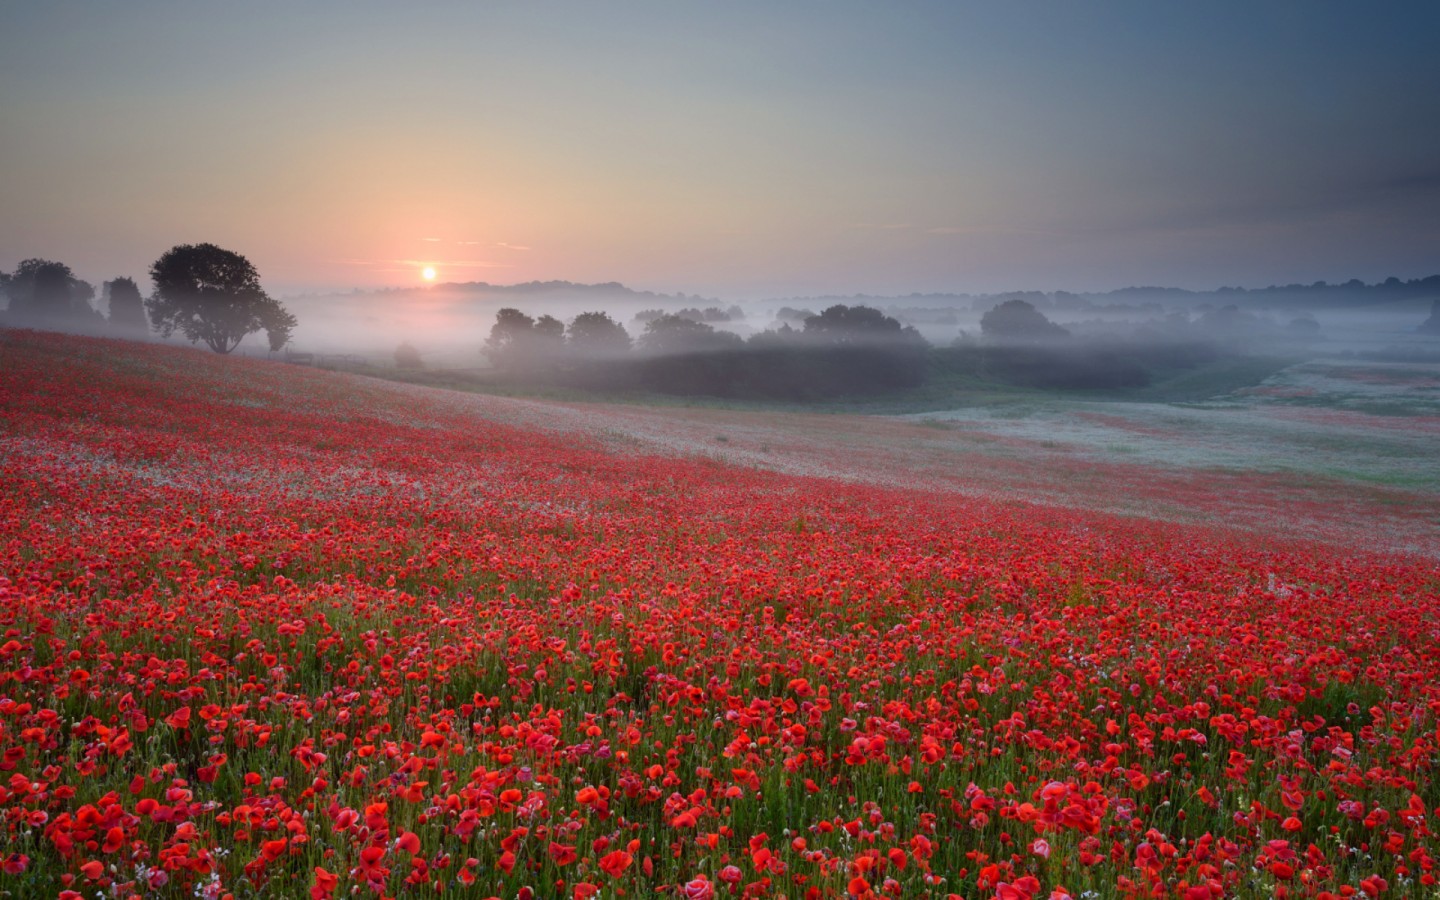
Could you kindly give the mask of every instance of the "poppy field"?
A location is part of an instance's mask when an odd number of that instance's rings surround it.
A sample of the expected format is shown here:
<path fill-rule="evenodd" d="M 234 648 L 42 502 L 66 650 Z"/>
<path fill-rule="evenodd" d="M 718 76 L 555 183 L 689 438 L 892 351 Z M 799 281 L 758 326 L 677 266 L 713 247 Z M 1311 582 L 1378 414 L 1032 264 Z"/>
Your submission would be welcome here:
<path fill-rule="evenodd" d="M 61 898 L 202 897 L 790 898 L 1435 897 L 1440 716 L 1440 574 L 1433 555 L 1385 553 L 1362 546 L 1044 505 L 926 485 L 879 484 L 736 465 L 709 455 L 620 446 L 601 435 L 500 422 L 432 392 L 277 364 L 139 344 L 0 330 L 0 896 Z"/>

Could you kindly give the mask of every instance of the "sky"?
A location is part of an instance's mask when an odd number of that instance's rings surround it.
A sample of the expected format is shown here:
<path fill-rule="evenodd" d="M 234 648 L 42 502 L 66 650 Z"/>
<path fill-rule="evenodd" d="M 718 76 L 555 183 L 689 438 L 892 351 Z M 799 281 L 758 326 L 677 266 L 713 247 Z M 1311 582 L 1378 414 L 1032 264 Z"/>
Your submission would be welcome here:
<path fill-rule="evenodd" d="M 60 260 L 91 282 L 129 275 L 148 288 L 147 267 L 174 244 L 211 242 L 248 256 L 272 294 L 418 284 L 427 265 L 444 281 L 617 281 L 642 289 L 736 299 L 829 294 L 1107 289 L 1140 284 L 1199 288 L 1419 277 L 1440 272 L 1440 4 L 1285 2 L 724 2 L 366 3 L 40 2 L 0 2 L 0 271 L 32 256 Z"/>

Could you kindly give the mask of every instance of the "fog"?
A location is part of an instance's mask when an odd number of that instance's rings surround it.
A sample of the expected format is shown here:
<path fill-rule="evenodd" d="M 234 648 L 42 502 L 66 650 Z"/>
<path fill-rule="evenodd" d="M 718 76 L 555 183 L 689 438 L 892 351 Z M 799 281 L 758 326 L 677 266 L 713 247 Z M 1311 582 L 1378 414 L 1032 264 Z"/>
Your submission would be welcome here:
<path fill-rule="evenodd" d="M 1352 356 L 1376 360 L 1440 362 L 1440 275 L 1422 279 L 1194 291 L 1140 286 L 1099 293 L 1020 291 L 995 294 L 935 294 L 786 297 L 736 303 L 723 298 L 639 290 L 617 283 L 442 284 L 423 288 L 285 297 L 280 301 L 297 321 L 282 352 L 268 353 L 263 332 L 244 341 L 238 352 L 312 363 L 421 367 L 434 370 L 481 370 L 499 365 L 492 335 L 500 310 L 512 310 L 537 328 L 537 340 L 512 347 L 505 366 L 531 379 L 568 366 L 573 379 L 575 364 L 720 354 L 734 372 L 711 378 L 702 392 L 765 394 L 755 387 L 735 387 L 759 378 L 825 381 L 821 395 L 865 388 L 852 379 L 814 372 L 842 365 L 834 354 L 867 350 L 873 356 L 857 366 L 889 373 L 876 382 L 886 388 L 911 386 L 923 378 L 925 351 L 932 367 L 1046 387 L 1120 387 L 1141 385 L 1170 368 L 1196 366 L 1225 355 Z M 124 323 L 109 303 L 112 281 L 98 290 L 55 263 L 50 285 L 35 265 L 9 278 L 0 300 L 0 324 L 105 336 L 157 339 L 132 317 Z M 614 344 L 578 341 L 570 333 L 577 316 L 602 313 L 631 339 Z M 620 377 L 618 383 L 644 382 L 642 375 Z M 409 357 L 395 356 L 403 344 Z"/>
<path fill-rule="evenodd" d="M 633 318 L 646 310 L 676 311 L 688 307 L 710 307 L 720 302 L 712 298 L 632 290 L 619 284 L 580 285 L 560 281 L 509 286 L 470 284 L 443 284 L 417 289 L 290 297 L 282 302 L 300 319 L 291 343 L 296 351 L 324 353 L 348 353 L 366 356 L 389 355 L 402 340 L 414 346 L 428 359 L 444 360 L 454 366 L 483 364 L 482 348 L 501 309 L 517 309 L 532 317 L 551 316 L 567 325 L 584 312 L 606 312 L 634 338 L 644 327 Z"/>
<path fill-rule="evenodd" d="M 1340 290 L 1305 288 L 1196 292 L 1157 288 L 1132 288 L 1100 294 L 1028 291 L 986 295 L 948 294 L 895 297 L 856 296 L 794 297 L 737 303 L 720 298 L 641 291 L 617 284 L 587 285 L 553 282 L 521 285 L 440 285 L 421 289 L 289 297 L 282 302 L 299 319 L 290 346 L 293 351 L 375 357 L 389 355 L 401 341 L 413 345 L 424 357 L 455 366 L 482 363 L 482 348 L 500 309 L 514 308 L 532 317 L 550 316 L 567 325 L 583 312 L 605 312 L 635 338 L 643 336 L 647 322 L 661 314 L 683 314 L 744 338 L 787 326 L 801 329 L 805 318 L 837 304 L 872 307 L 912 328 L 934 347 L 986 336 L 993 343 L 1008 343 L 1003 337 L 983 335 L 984 314 L 1009 300 L 1023 300 L 1075 338 L 1199 337 L 1236 347 L 1276 337 L 1326 342 L 1331 349 L 1376 352 L 1391 344 L 1425 342 L 1416 330 L 1428 318 L 1440 284 L 1410 283 L 1396 287 L 1354 285 Z M 1222 311 L 1234 306 L 1241 320 L 1226 325 Z"/>

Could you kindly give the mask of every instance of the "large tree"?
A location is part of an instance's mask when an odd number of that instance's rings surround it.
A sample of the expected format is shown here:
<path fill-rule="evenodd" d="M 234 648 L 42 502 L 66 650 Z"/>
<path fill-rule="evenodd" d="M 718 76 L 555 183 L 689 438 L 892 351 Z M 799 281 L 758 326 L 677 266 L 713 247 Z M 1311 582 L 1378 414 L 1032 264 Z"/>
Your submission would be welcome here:
<path fill-rule="evenodd" d="M 156 289 L 145 304 L 154 328 L 166 338 L 178 330 L 191 342 L 202 341 L 217 353 L 229 353 L 248 335 L 261 330 L 266 331 L 271 350 L 278 350 L 287 343 L 297 321 L 280 303 L 267 295 L 260 285 L 258 274 L 252 264 L 242 255 L 208 244 L 178 245 L 160 257 L 149 270 Z"/>

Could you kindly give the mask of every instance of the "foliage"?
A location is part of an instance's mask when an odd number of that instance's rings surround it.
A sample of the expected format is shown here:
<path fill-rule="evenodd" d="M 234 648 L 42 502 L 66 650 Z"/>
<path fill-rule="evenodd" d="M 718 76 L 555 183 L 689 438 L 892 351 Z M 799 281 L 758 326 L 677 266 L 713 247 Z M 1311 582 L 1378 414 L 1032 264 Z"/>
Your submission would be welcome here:
<path fill-rule="evenodd" d="M 45 328 L 92 328 L 103 321 L 90 302 L 94 296 L 94 286 L 75 277 L 69 266 L 59 262 L 31 257 L 21 262 L 14 273 L 7 278 L 5 290 L 9 297 L 9 318 L 16 325 Z"/>
<path fill-rule="evenodd" d="M 1440 297 L 1436 297 L 1432 304 L 1431 312 L 1428 318 L 1418 327 L 1418 331 L 1425 334 L 1440 335 Z"/>
<path fill-rule="evenodd" d="M 515 308 L 502 308 L 497 313 L 496 320 L 485 343 L 486 353 L 492 364 L 498 368 L 519 368 L 534 361 L 534 333 L 535 319 Z"/>
<path fill-rule="evenodd" d="M 639 343 L 640 349 L 653 356 L 671 356 L 681 354 L 698 354 L 733 349 L 743 343 L 738 336 L 730 332 L 719 330 L 710 325 L 692 318 L 666 313 L 647 322 Z"/>
<path fill-rule="evenodd" d="M 850 345 L 874 343 L 890 340 L 898 340 L 903 337 L 913 340 L 919 337 L 913 329 L 905 330 L 899 321 L 873 308 L 862 306 L 833 305 L 818 315 L 805 318 L 803 324 L 804 333 L 831 345 Z"/>
<path fill-rule="evenodd" d="M 557 359 L 562 355 L 565 349 L 565 324 L 551 315 L 541 315 L 534 323 L 532 336 L 536 354 L 543 359 Z"/>
<path fill-rule="evenodd" d="M 247 335 L 265 330 L 271 351 L 280 350 L 288 341 L 297 320 L 279 303 L 267 295 L 260 285 L 258 273 L 244 256 L 204 242 L 196 245 L 178 245 L 161 256 L 149 269 L 155 291 L 145 304 L 154 328 L 165 338 L 178 331 L 192 342 L 202 341 L 215 352 L 224 354 L 233 351 Z"/>
<path fill-rule="evenodd" d="M 143 336 L 149 334 L 149 324 L 146 317 L 144 303 L 139 289 L 134 280 L 127 277 L 121 277 L 106 283 L 104 289 L 109 304 L 108 317 L 112 330 L 127 336 Z"/>
<path fill-rule="evenodd" d="M 423 361 L 418 349 L 408 342 L 402 342 L 394 352 L 394 360 L 397 368 L 413 370 L 423 368 Z"/>
<path fill-rule="evenodd" d="M 984 314 L 981 319 L 981 329 L 985 337 L 1000 342 L 1023 343 L 1044 343 L 1068 337 L 1069 331 L 1053 323 L 1026 300 L 1010 299 L 998 305 Z"/>
<path fill-rule="evenodd" d="M 604 312 L 593 311 L 580 313 L 571 323 L 568 332 L 568 344 L 575 355 L 584 358 L 611 358 L 623 355 L 631 349 L 631 339 L 623 327 Z"/>

